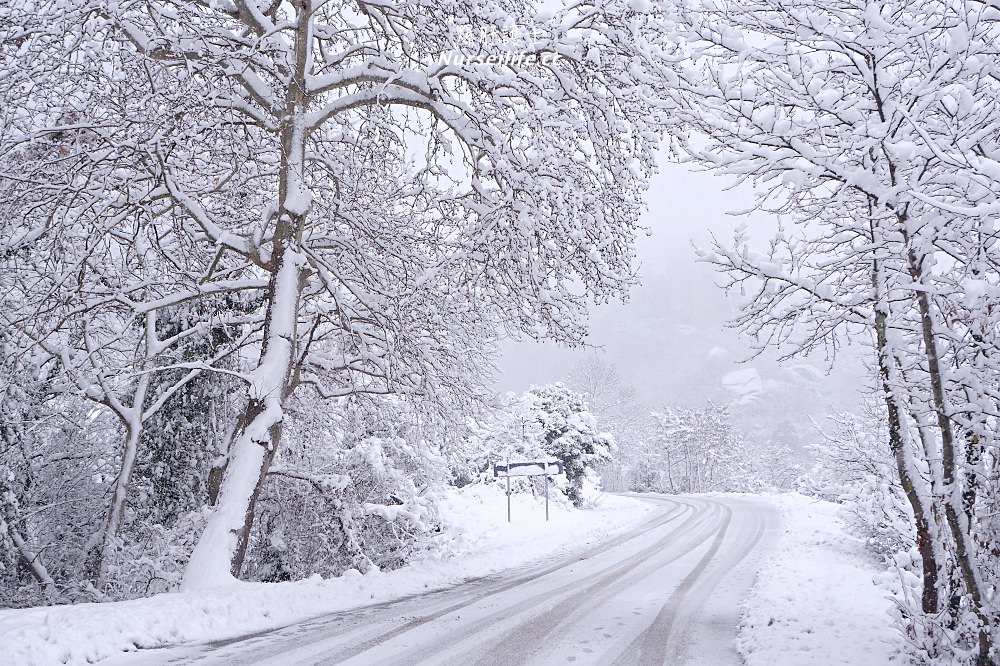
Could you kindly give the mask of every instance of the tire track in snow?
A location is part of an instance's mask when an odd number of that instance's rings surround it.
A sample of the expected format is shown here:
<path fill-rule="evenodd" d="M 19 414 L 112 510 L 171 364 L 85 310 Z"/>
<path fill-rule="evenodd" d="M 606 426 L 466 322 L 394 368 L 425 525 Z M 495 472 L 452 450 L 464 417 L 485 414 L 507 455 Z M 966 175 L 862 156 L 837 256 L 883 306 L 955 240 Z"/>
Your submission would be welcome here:
<path fill-rule="evenodd" d="M 300 655 L 307 660 L 301 663 L 340 663 L 363 651 L 488 598 L 531 583 L 548 575 L 604 553 L 647 535 L 653 531 L 676 520 L 693 509 L 689 504 L 658 497 L 652 501 L 671 506 L 670 510 L 649 520 L 630 531 L 571 557 L 559 556 L 555 563 L 546 563 L 527 574 L 512 579 L 496 575 L 469 580 L 457 587 L 408 597 L 349 611 L 343 611 L 278 628 L 206 644 L 211 650 L 195 657 L 190 656 L 180 659 L 184 663 L 268 664 L 273 656 L 273 663 L 286 666 Z M 429 601 L 433 604 L 444 602 L 445 606 L 429 612 L 400 612 L 408 603 Z M 330 645 L 323 662 L 311 661 L 307 655 L 316 653 L 324 643 Z M 248 654 L 234 651 L 243 646 L 257 648 Z M 295 647 L 289 650 L 289 643 L 296 643 Z"/>
<path fill-rule="evenodd" d="M 504 654 L 503 663 L 518 664 L 526 663 L 539 652 L 551 645 L 565 627 L 573 623 L 593 606 L 586 602 L 597 602 L 611 587 L 625 588 L 646 577 L 652 571 L 680 559 L 712 537 L 713 531 L 710 524 L 702 523 L 707 517 L 695 512 L 683 525 L 640 553 L 621 561 L 603 575 L 590 577 L 577 585 L 577 590 L 543 613 L 529 617 L 507 632 L 508 636 L 516 636 L 516 641 L 506 637 L 484 650 L 485 655 L 477 659 L 470 654 L 468 661 L 459 659 L 457 663 L 474 663 L 478 666 L 487 666 L 498 663 L 493 655 Z M 700 519 L 698 523 L 691 525 L 696 518 Z"/>
<path fill-rule="evenodd" d="M 670 499 L 663 502 L 675 505 L 670 512 L 644 524 L 635 530 L 602 545 L 542 570 L 482 591 L 474 597 L 412 620 L 336 652 L 326 653 L 324 663 L 350 664 L 356 656 L 358 664 L 384 663 L 388 664 L 429 663 L 437 660 L 436 656 L 453 646 L 494 626 L 504 619 L 535 609 L 565 594 L 570 594 L 579 589 L 580 580 L 576 578 L 551 589 L 543 589 L 517 601 L 500 606 L 500 609 L 476 620 L 463 622 L 460 636 L 451 638 L 447 636 L 428 649 L 405 656 L 396 656 L 383 660 L 365 653 L 434 621 L 457 614 L 530 584 L 557 572 L 562 572 L 638 539 L 644 538 L 657 529 L 667 526 L 686 512 L 691 514 L 668 534 L 630 558 L 628 562 L 615 561 L 587 577 L 603 576 L 611 580 L 631 565 L 654 555 L 679 532 L 687 529 L 700 518 L 696 507 Z M 456 659 L 449 663 L 471 663 L 467 660 Z"/>
<path fill-rule="evenodd" d="M 184 663 L 281 665 L 308 664 L 392 664 L 474 664 L 486 666 L 540 663 L 637 664 L 684 664 L 689 654 L 704 655 L 706 643 L 721 643 L 719 664 L 731 662 L 738 618 L 732 616 L 748 588 L 743 574 L 735 580 L 726 576 L 757 548 L 777 514 L 762 503 L 738 499 L 646 496 L 646 500 L 667 506 L 664 512 L 629 532 L 567 559 L 564 554 L 514 578 L 499 575 L 472 580 L 456 587 L 317 618 L 291 626 L 216 644 L 207 653 L 186 656 Z"/>

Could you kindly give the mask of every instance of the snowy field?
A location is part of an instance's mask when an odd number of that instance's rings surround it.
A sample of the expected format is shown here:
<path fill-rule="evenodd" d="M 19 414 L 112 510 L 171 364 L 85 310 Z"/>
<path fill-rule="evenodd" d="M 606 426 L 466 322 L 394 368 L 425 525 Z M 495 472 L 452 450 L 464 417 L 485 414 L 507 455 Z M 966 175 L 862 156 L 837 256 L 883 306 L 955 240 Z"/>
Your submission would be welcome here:
<path fill-rule="evenodd" d="M 604 495 L 595 509 L 580 512 L 553 501 L 550 522 L 546 525 L 541 497 L 514 496 L 513 523 L 507 525 L 505 497 L 497 486 L 475 486 L 449 495 L 444 509 L 452 523 L 439 554 L 397 571 L 349 575 L 333 580 L 314 579 L 286 584 L 237 584 L 232 588 L 206 593 L 176 593 L 128 602 L 0 612 L 0 642 L 5 648 L 6 663 L 27 664 L 89 663 L 141 648 L 229 638 L 284 625 L 313 616 L 396 599 L 571 554 L 641 525 L 654 511 L 654 505 L 631 497 Z M 783 508 L 784 526 L 781 540 L 765 562 L 747 604 L 737 643 L 749 666 L 874 665 L 889 664 L 898 644 L 889 614 L 890 602 L 872 580 L 879 574 L 859 542 L 845 534 L 836 516 L 837 506 L 796 495 L 766 497 Z M 691 664 L 703 666 L 692 654 Z"/>

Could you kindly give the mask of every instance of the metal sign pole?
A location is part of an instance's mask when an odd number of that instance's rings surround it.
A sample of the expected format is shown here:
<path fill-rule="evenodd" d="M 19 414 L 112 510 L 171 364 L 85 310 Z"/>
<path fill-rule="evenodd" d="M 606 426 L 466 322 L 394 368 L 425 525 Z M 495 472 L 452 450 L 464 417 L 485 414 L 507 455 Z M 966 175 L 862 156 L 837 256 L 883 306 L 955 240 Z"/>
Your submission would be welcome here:
<path fill-rule="evenodd" d="M 545 508 L 546 522 L 550 521 L 549 520 L 549 493 L 548 489 L 549 485 L 549 477 L 547 474 L 544 478 L 545 490 Z"/>
<path fill-rule="evenodd" d="M 511 502 L 510 467 L 510 460 L 508 456 L 507 463 L 507 505 L 508 522 L 511 523 Z"/>
<path fill-rule="evenodd" d="M 561 461 L 530 461 L 511 463 L 508 455 L 506 466 L 493 464 L 493 473 L 494 479 L 500 476 L 502 470 L 506 479 L 507 509 L 508 524 L 511 522 L 512 504 L 511 476 L 516 475 L 520 477 L 532 477 L 543 476 L 545 485 L 545 508 L 546 522 L 550 520 L 549 497 L 549 486 L 552 469 L 557 474 L 563 474 L 563 465 Z M 531 484 L 532 495 L 537 492 L 537 487 L 532 479 Z"/>

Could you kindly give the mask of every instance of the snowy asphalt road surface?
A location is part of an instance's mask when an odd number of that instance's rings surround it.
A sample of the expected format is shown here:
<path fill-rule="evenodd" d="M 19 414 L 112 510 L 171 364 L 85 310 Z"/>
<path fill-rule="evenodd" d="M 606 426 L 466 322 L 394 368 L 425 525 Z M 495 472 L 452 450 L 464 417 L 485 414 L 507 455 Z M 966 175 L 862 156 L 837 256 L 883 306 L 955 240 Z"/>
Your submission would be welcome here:
<path fill-rule="evenodd" d="M 276 630 L 223 642 L 150 651 L 129 663 L 276 665 L 349 664 L 353 665 L 448 664 L 462 665 L 587 664 L 726 666 L 742 664 L 734 645 L 742 602 L 752 586 L 760 557 L 775 542 L 780 512 L 765 501 L 741 498 L 642 497 L 662 506 L 662 511 L 642 526 L 603 545 L 531 568 L 469 582 L 454 588 L 348 612 L 324 616 Z"/>

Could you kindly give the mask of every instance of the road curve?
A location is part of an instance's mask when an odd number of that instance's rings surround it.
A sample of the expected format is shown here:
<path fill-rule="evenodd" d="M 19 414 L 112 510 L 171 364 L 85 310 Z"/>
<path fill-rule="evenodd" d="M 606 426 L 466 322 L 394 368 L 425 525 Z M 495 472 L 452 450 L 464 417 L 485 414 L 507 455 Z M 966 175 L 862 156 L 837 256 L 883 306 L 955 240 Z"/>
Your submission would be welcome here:
<path fill-rule="evenodd" d="M 765 501 L 747 497 L 683 497 L 644 495 L 640 498 L 657 504 L 663 509 L 647 522 L 624 535 L 570 558 L 511 574 L 480 579 L 450 589 L 362 609 L 330 615 L 237 640 L 161 652 L 162 663 L 217 665 L 300 666 L 321 664 L 374 665 L 433 664 L 495 666 L 531 664 L 556 664 L 736 666 L 742 663 L 734 645 L 741 604 L 752 585 L 759 561 L 774 542 L 780 521 L 778 511 Z"/>

